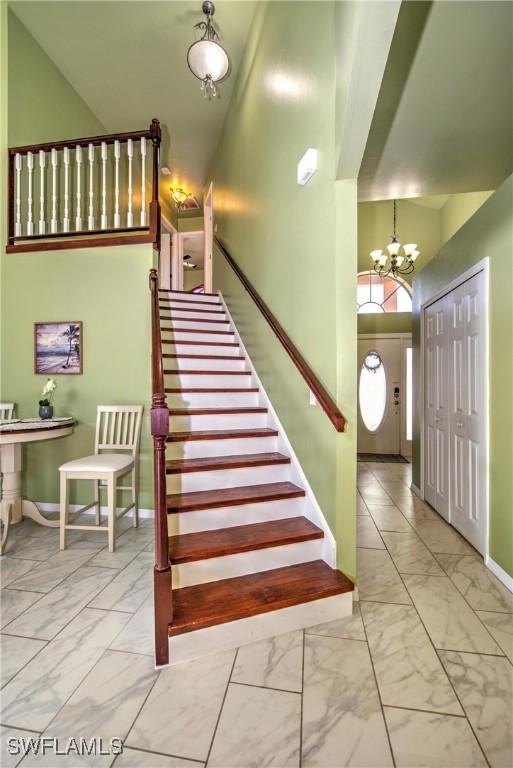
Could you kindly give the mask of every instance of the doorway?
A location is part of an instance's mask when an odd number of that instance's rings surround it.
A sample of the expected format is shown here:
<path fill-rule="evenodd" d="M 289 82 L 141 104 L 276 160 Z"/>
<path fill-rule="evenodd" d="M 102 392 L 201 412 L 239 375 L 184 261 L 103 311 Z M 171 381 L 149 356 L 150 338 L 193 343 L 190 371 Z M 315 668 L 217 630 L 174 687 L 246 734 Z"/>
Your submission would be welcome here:
<path fill-rule="evenodd" d="M 362 334 L 358 336 L 358 426 L 357 447 L 358 453 L 371 454 L 383 454 L 407 457 L 411 456 L 412 436 L 412 356 L 411 334 Z"/>
<path fill-rule="evenodd" d="M 454 286 L 449 286 L 446 292 L 424 305 L 422 309 L 423 334 L 424 408 L 424 497 L 433 508 L 452 525 L 484 556 L 487 551 L 488 521 L 488 501 L 487 390 L 488 370 L 487 339 L 487 274 L 484 266 Z"/>
<path fill-rule="evenodd" d="M 179 291 L 206 291 L 206 273 L 204 259 L 204 231 L 179 232 L 173 239 L 172 262 L 172 290 Z"/>

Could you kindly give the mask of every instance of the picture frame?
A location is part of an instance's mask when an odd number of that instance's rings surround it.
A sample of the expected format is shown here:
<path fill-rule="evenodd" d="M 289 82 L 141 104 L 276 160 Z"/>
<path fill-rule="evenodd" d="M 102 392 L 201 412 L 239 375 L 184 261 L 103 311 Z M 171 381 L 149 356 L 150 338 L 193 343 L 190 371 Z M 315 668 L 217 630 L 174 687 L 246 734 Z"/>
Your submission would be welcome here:
<path fill-rule="evenodd" d="M 34 322 L 34 374 L 39 375 L 81 375 L 83 371 L 83 332 L 82 321 L 56 321 L 52 322 Z"/>

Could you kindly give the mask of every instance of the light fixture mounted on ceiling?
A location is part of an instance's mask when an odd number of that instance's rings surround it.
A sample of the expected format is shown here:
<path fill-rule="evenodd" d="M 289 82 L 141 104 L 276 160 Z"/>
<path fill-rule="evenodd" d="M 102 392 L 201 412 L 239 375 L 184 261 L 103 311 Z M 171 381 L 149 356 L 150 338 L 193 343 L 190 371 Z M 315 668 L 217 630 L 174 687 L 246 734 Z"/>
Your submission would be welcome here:
<path fill-rule="evenodd" d="M 202 82 L 201 89 L 208 100 L 218 96 L 217 83 L 225 77 L 229 68 L 229 59 L 226 52 L 219 42 L 219 36 L 212 22 L 212 18 L 215 12 L 215 4 L 210 0 L 205 0 L 202 5 L 202 10 L 206 17 L 206 21 L 201 21 L 193 27 L 203 32 L 202 37 L 191 45 L 187 54 L 187 62 L 192 73 Z"/>
<path fill-rule="evenodd" d="M 197 265 L 191 261 L 190 262 L 191 258 L 190 254 L 186 254 L 185 256 L 184 254 L 183 261 L 184 267 L 191 269 L 193 269 L 197 268 Z"/>
<path fill-rule="evenodd" d="M 170 187 L 171 197 L 177 209 L 179 210 L 186 204 L 187 200 L 191 197 L 191 193 L 188 193 L 180 187 Z"/>
<path fill-rule="evenodd" d="M 397 219 L 396 210 L 396 199 L 393 202 L 393 232 L 391 242 L 387 245 L 388 255 L 381 249 L 377 249 L 370 252 L 371 258 L 374 264 L 374 269 L 381 277 L 385 277 L 390 274 L 394 276 L 409 274 L 415 270 L 414 263 L 420 253 L 417 249 L 417 244 L 413 243 L 406 244 L 402 246 L 404 254 L 400 254 L 401 244 L 397 239 L 396 224 Z"/>

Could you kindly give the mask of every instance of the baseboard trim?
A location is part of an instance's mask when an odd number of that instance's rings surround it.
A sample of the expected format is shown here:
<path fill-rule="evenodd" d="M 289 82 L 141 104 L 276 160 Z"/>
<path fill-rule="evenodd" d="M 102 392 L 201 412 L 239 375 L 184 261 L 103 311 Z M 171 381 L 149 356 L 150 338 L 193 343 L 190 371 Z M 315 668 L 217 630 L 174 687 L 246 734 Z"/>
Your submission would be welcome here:
<path fill-rule="evenodd" d="M 54 512 L 59 512 L 60 507 L 58 503 L 40 502 L 34 502 L 42 513 L 47 512 L 49 513 Z M 139 516 L 142 518 L 154 518 L 154 509 L 139 508 Z M 70 504 L 68 509 L 72 512 L 78 512 L 85 504 Z M 83 514 L 87 514 L 94 515 L 94 509 L 91 508 Z M 107 507 L 102 505 L 101 510 L 103 514 L 107 514 Z M 116 511 L 120 512 L 125 508 L 123 507 L 118 507 Z"/>
<path fill-rule="evenodd" d="M 419 498 L 424 501 L 424 497 L 419 487 L 417 486 L 413 483 L 411 483 L 410 488 L 413 493 Z"/>
<path fill-rule="evenodd" d="M 511 576 L 503 569 L 487 554 L 485 557 L 485 564 L 491 571 L 501 582 L 507 589 L 513 593 L 513 577 Z"/>

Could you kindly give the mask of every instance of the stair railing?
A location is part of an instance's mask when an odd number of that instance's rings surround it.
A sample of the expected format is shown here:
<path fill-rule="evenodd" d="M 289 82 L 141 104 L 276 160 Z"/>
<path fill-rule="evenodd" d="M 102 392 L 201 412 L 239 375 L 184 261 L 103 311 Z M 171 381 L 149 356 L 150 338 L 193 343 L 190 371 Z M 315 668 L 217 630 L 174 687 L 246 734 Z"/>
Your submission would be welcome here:
<path fill-rule="evenodd" d="M 214 242 L 221 252 L 237 276 L 293 362 L 313 394 L 338 432 L 344 432 L 346 420 L 336 403 L 304 358 L 252 284 L 217 237 L 214 235 Z"/>
<path fill-rule="evenodd" d="M 154 498 L 155 554 L 154 577 L 154 604 L 155 654 L 157 667 L 169 663 L 168 636 L 168 629 L 172 619 L 172 578 L 168 545 L 166 469 L 166 443 L 169 431 L 169 413 L 165 396 L 161 333 L 159 311 L 158 275 L 156 269 L 151 269 L 150 274 L 152 345 L 151 354 L 152 384 L 151 432 L 153 440 L 154 472 Z"/>
<path fill-rule="evenodd" d="M 39 251 L 139 243 L 158 243 L 160 235 L 160 209 L 158 197 L 159 159 L 161 132 L 159 120 L 154 119 L 146 130 L 81 138 L 9 148 L 8 235 L 7 253 Z"/>

